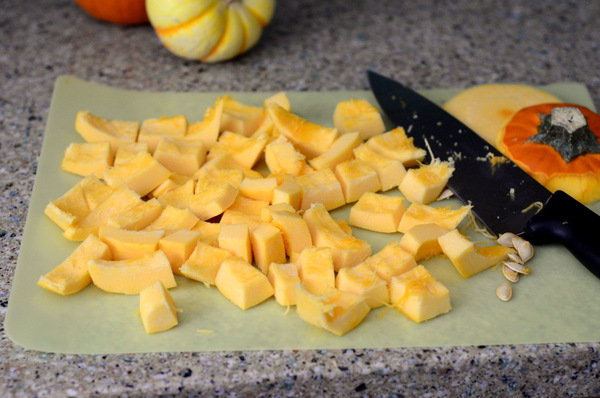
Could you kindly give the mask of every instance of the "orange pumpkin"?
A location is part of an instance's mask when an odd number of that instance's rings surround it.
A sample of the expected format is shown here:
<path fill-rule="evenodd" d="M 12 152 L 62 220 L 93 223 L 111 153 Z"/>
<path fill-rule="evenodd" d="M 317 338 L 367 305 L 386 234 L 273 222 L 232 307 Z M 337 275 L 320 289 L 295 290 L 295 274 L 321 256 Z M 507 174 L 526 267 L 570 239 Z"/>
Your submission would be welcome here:
<path fill-rule="evenodd" d="M 551 191 L 562 190 L 581 202 L 587 204 L 600 200 L 600 143 L 600 115 L 582 106 L 571 104 L 558 104 L 554 103 L 527 107 L 517 112 L 507 124 L 498 138 L 497 145 L 502 152 L 543 185 Z M 553 109 L 558 107 L 571 107 L 579 110 L 587 122 L 586 132 L 588 153 L 583 153 L 576 156 L 568 155 L 565 161 L 565 148 L 560 148 L 554 140 L 553 145 L 548 144 L 545 138 L 540 138 L 546 133 L 540 129 L 543 119 L 549 118 Z M 574 137 L 577 135 L 564 132 L 565 136 Z M 569 145 L 566 141 L 573 140 L 560 141 L 560 145 Z M 555 125 L 553 121 L 551 126 L 557 126 L 562 124 Z"/>
<path fill-rule="evenodd" d="M 100 20 L 113 23 L 125 25 L 132 25 L 148 23 L 148 18 L 145 6 L 145 0 L 74 0 L 78 5 L 94 17 Z"/>

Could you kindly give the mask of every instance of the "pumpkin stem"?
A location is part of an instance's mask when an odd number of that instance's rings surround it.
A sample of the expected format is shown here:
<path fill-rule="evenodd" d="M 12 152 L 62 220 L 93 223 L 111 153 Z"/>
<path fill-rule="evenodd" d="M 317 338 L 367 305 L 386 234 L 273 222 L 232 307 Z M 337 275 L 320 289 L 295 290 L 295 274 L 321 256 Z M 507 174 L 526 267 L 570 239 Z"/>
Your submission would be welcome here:
<path fill-rule="evenodd" d="M 579 156 L 587 154 L 600 154 L 600 144 L 595 134 L 590 129 L 586 118 L 578 108 L 565 106 L 566 107 L 556 107 L 552 109 L 550 114 L 539 114 L 541 123 L 538 127 L 538 134 L 529 138 L 526 142 L 538 143 L 548 145 L 557 151 L 566 163 L 568 163 Z"/>

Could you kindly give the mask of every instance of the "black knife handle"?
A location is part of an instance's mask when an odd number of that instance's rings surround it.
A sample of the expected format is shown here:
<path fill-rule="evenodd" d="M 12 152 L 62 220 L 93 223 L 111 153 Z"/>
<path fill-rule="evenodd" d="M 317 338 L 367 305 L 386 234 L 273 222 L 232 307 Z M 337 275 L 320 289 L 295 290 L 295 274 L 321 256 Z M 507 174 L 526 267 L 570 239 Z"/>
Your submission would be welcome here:
<path fill-rule="evenodd" d="M 525 228 L 525 238 L 533 244 L 560 243 L 565 247 L 590 271 L 600 279 L 600 216 L 564 192 L 556 191 L 538 213 L 530 219 Z"/>

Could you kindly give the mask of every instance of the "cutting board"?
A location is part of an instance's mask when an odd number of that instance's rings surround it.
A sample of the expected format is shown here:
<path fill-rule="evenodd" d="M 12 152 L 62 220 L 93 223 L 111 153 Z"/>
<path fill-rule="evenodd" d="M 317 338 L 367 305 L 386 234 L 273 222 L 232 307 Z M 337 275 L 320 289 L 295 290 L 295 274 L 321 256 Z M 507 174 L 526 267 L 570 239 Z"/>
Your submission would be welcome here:
<path fill-rule="evenodd" d="M 363 323 L 344 336 L 338 337 L 307 324 L 298 317 L 294 308 L 283 308 L 272 299 L 244 312 L 221 296 L 217 289 L 177 276 L 178 287 L 171 291 L 177 306 L 182 309 L 179 326 L 167 332 L 150 335 L 145 333 L 138 315 L 138 297 L 106 293 L 93 286 L 71 296 L 60 296 L 36 285 L 39 276 L 54 268 L 73 251 L 77 244 L 62 237 L 60 229 L 42 213 L 46 204 L 62 195 L 81 178 L 60 170 L 60 163 L 65 149 L 70 142 L 82 140 L 73 128 L 76 112 L 84 109 L 107 118 L 134 120 L 182 114 L 191 122 L 202 119 L 205 109 L 224 93 L 190 93 L 126 91 L 93 84 L 68 76 L 61 76 L 56 82 L 21 247 L 11 291 L 5 325 L 8 336 L 17 344 L 27 348 L 50 352 L 90 354 L 181 351 L 414 347 L 600 341 L 600 281 L 582 266 L 563 248 L 555 246 L 537 246 L 534 259 L 529 263 L 532 273 L 514 285 L 514 296 L 510 302 L 501 302 L 494 291 L 504 280 L 497 266 L 465 280 L 461 277 L 447 258 L 440 257 L 422 262 L 430 272 L 449 289 L 453 309 L 450 313 L 421 324 L 414 323 L 392 308 L 382 308 L 371 311 Z M 362 97 L 376 104 L 369 91 L 335 91 L 331 92 L 287 92 L 293 112 L 315 123 L 331 127 L 334 108 L 338 101 Z M 573 82 L 540 87 L 564 100 L 593 108 L 593 102 L 584 86 Z M 355 228 L 355 236 L 368 241 L 375 253 L 387 243 L 400 240 L 401 234 L 381 234 Z M 226 93 L 244 103 L 260 106 L 265 98 L 274 93 L 258 92 Z M 431 90 L 422 92 L 440 104 L 455 94 L 458 90 Z M 349 205 L 332 212 L 335 218 L 347 218 L 350 209 Z M 468 228 L 465 233 L 475 240 L 486 240 Z M 443 206 L 460 204 L 454 199 L 442 202 Z M 600 214 L 600 203 L 592 209 Z M 395 189 L 388 194 L 399 195 Z"/>

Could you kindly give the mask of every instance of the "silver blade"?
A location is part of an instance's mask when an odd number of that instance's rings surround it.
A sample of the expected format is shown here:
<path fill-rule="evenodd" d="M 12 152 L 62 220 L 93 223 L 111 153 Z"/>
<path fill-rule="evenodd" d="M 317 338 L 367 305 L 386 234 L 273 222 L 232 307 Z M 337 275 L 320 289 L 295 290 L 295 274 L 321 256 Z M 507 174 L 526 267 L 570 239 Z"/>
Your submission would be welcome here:
<path fill-rule="evenodd" d="M 416 92 L 393 80 L 369 70 L 368 76 L 372 91 L 384 113 L 395 126 L 402 126 L 418 147 L 431 150 L 435 158 L 454 161 L 455 169 L 448 186 L 463 203 L 473 205 L 473 212 L 488 229 L 498 235 L 505 232 L 522 233 L 527 222 L 539 208 L 533 206 L 537 202 L 545 203 L 552 196 L 549 191 L 508 159 L 502 163 L 492 164 L 491 157 L 502 157 L 502 154 L 469 128 L 439 106 Z M 424 163 L 429 163 L 430 159 L 426 158 Z"/>

